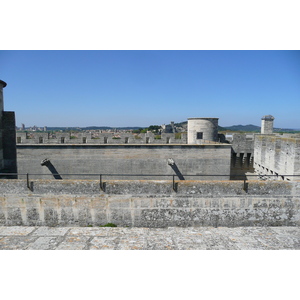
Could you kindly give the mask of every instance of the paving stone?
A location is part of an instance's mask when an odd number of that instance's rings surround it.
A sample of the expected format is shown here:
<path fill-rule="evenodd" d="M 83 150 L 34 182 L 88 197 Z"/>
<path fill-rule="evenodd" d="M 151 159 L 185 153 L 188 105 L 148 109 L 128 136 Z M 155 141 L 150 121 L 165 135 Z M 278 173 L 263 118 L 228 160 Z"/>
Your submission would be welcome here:
<path fill-rule="evenodd" d="M 121 236 L 142 235 L 146 235 L 149 230 L 149 228 L 119 228 L 112 227 L 110 228 L 105 228 L 107 233 L 107 236 Z"/>
<path fill-rule="evenodd" d="M 119 239 L 118 244 L 116 249 L 119 250 L 144 250 L 146 249 L 147 241 L 145 237 L 136 235 L 137 236 L 131 236 L 123 237 Z"/>
<path fill-rule="evenodd" d="M 10 226 L 8 227 L 0 227 L 0 235 L 6 236 L 13 235 L 27 235 L 34 231 L 37 228 L 35 227 L 14 226 Z"/>
<path fill-rule="evenodd" d="M 225 250 L 230 248 L 229 244 L 229 240 L 219 234 L 220 235 L 214 234 L 205 234 L 207 235 L 203 235 L 204 243 L 205 243 L 207 247 L 206 249 L 209 250 Z M 233 249 L 237 249 L 236 245 L 233 243 L 231 243 L 231 248 Z"/>
<path fill-rule="evenodd" d="M 85 243 L 75 242 L 71 243 L 69 242 L 63 242 L 55 249 L 58 250 L 82 250 L 87 249 L 87 244 Z"/>
<path fill-rule="evenodd" d="M 282 242 L 278 240 L 275 236 L 254 236 L 254 239 L 258 241 L 266 247 L 266 249 L 274 250 L 278 250 L 283 249 L 288 247 L 282 240 Z"/>
<path fill-rule="evenodd" d="M 68 235 L 73 235 L 77 236 L 77 235 L 96 236 L 101 236 L 105 237 L 108 235 L 109 231 L 110 228 L 106 227 L 94 228 L 96 227 L 82 227 L 74 228 L 74 227 L 69 230 Z"/>
<path fill-rule="evenodd" d="M 29 245 L 30 243 L 34 242 L 37 238 L 38 237 L 26 236 L 7 236 L 3 237 L 0 237 L 0 249 L 3 250 L 22 250 L 26 249 Z"/>
<path fill-rule="evenodd" d="M 259 241 L 254 239 L 253 238 L 248 236 L 244 237 L 242 237 L 236 238 L 234 235 L 234 237 L 230 239 L 233 241 L 236 248 L 236 249 L 243 250 L 270 250 L 267 246 L 263 244 Z"/>
<path fill-rule="evenodd" d="M 276 238 L 279 242 L 282 250 L 283 249 L 300 249 L 300 237 L 291 235 L 287 236 L 288 235 L 276 235 Z"/>
<path fill-rule="evenodd" d="M 168 233 L 166 230 L 162 230 L 156 229 L 158 230 L 152 230 L 152 228 L 147 236 L 147 243 L 146 248 L 149 250 L 174 250 L 178 249 L 178 248 L 172 237 L 173 236 L 168 235 Z"/>
<path fill-rule="evenodd" d="M 25 249 L 29 250 L 51 250 L 55 249 L 62 240 L 62 237 L 54 237 L 47 236 L 43 237 L 39 237 Z"/>
<path fill-rule="evenodd" d="M 87 243 L 87 241 L 91 238 L 88 236 L 66 236 L 64 240 L 65 242 L 70 243 Z"/>
<path fill-rule="evenodd" d="M 91 240 L 90 245 L 90 250 L 113 250 L 117 248 L 118 238 L 116 237 L 102 237 L 98 236 L 100 237 L 95 237 Z"/>
<path fill-rule="evenodd" d="M 207 250 L 207 246 L 205 242 L 204 241 L 203 237 L 199 236 L 198 237 L 194 235 L 191 235 L 187 237 L 177 236 L 174 237 L 174 241 L 177 246 L 178 250 Z"/>
<path fill-rule="evenodd" d="M 0 228 L 0 249 L 15 250 L 19 249 L 40 250 L 84 250 L 88 249 L 95 250 L 267 250 L 300 249 L 300 227 L 242 227 L 232 228 L 220 227 L 216 228 L 212 227 L 188 227 L 184 228 L 180 227 L 159 228 L 95 227 L 44 227 L 14 226 L 4 226 Z"/>
<path fill-rule="evenodd" d="M 62 236 L 66 234 L 70 229 L 67 227 L 39 227 L 36 231 L 31 234 L 34 236 Z"/>
<path fill-rule="evenodd" d="M 280 235 L 287 234 L 285 235 L 290 235 L 300 238 L 300 232 L 299 227 L 273 227 L 270 229 Z"/>
<path fill-rule="evenodd" d="M 275 234 L 274 230 L 271 229 L 273 228 L 267 227 L 252 227 L 250 228 L 246 227 L 241 228 L 241 229 L 244 234 L 244 235 L 249 236 L 265 235 L 266 236 Z"/>

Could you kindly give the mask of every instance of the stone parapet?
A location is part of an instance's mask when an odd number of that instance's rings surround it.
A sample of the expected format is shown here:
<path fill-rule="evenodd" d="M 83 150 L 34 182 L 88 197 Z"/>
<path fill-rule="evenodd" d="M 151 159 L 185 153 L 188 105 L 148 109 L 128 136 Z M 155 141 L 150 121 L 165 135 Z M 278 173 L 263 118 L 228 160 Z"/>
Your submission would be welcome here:
<path fill-rule="evenodd" d="M 176 182 L 176 190 L 174 190 L 172 181 L 105 181 L 104 191 L 100 189 L 100 181 L 88 180 L 33 180 L 29 190 L 24 180 L 0 180 L 0 225 L 55 226 L 95 226 L 113 223 L 119 226 L 146 227 L 191 226 L 226 226 L 230 227 L 241 226 L 300 226 L 300 182 L 272 182 L 250 181 L 246 187 L 242 181 L 217 181 L 213 182 L 185 181 Z"/>
<path fill-rule="evenodd" d="M 16 132 L 16 140 L 17 144 L 187 144 L 187 133 L 163 133 L 160 135 L 156 135 L 152 133 L 142 133 L 138 134 L 126 133 L 114 133 L 110 132 L 104 133 L 99 133 L 93 138 L 91 133 L 80 133 L 75 136 L 70 133 L 55 133 L 49 138 L 49 133 L 39 132 Z"/>

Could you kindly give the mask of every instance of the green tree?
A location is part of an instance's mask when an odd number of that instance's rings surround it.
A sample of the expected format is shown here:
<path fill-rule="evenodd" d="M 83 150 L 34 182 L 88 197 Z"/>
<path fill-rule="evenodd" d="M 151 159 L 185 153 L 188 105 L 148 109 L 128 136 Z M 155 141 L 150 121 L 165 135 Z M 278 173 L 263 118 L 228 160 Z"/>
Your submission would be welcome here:
<path fill-rule="evenodd" d="M 148 127 L 148 131 L 155 132 L 153 133 L 158 133 L 161 128 L 161 126 L 157 125 L 152 125 Z"/>

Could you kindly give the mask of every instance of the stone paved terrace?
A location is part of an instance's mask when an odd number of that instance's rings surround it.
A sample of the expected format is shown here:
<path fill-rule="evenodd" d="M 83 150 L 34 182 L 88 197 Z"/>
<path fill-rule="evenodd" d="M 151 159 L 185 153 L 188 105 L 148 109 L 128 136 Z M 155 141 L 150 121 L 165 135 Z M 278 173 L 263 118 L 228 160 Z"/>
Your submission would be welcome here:
<path fill-rule="evenodd" d="M 300 249 L 300 227 L 238 227 L 234 228 L 220 227 L 216 228 L 212 227 L 192 227 L 184 228 L 180 227 L 158 228 L 94 227 L 40 227 L 18 226 L 8 226 L 4 227 L 0 227 L 0 249 L 3 250 L 189 250 L 277 250 Z"/>

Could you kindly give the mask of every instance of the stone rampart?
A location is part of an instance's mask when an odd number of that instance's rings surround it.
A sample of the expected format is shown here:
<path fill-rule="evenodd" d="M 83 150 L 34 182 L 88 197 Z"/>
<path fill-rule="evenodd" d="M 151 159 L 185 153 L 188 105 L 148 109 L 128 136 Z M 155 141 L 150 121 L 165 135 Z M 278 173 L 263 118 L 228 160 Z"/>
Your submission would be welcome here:
<path fill-rule="evenodd" d="M 144 181 L 138 180 L 126 181 L 103 181 L 101 190 L 99 181 L 93 180 L 34 180 L 29 182 L 29 190 L 26 180 L 0 180 L 0 225 L 55 226 L 96 226 L 113 223 L 119 226 L 150 227 L 185 226 L 226 226 L 230 227 L 241 226 L 300 226 L 300 182 L 268 181 L 250 181 L 245 183 L 240 181 L 176 181 L 174 186 L 172 181 Z"/>
<path fill-rule="evenodd" d="M 26 132 L 17 132 L 16 136 L 16 140 L 17 144 L 187 144 L 187 133 L 163 133 L 159 135 L 156 135 L 152 133 L 142 133 L 138 134 L 126 133 L 115 133 L 111 132 L 103 133 L 98 133 L 96 137 L 92 137 L 91 133 L 80 133 L 76 135 L 78 136 L 73 136 L 69 133 L 60 133 L 56 132 L 53 137 L 47 132 L 35 132 L 30 134 Z"/>
<path fill-rule="evenodd" d="M 94 145 L 87 144 L 75 145 L 63 144 L 59 145 L 41 144 L 22 144 L 17 145 L 18 171 L 21 174 L 41 174 L 34 177 L 37 179 L 50 179 L 52 174 L 59 173 L 63 179 L 93 179 L 88 174 L 133 174 L 152 175 L 144 179 L 152 179 L 154 175 L 176 175 L 179 177 L 183 175 L 200 175 L 197 179 L 210 179 L 211 177 L 200 177 L 204 175 L 223 175 L 217 179 L 229 179 L 230 173 L 230 164 L 231 146 L 227 144 L 191 145 Z M 86 174 L 86 176 L 75 177 L 71 177 L 66 174 Z M 41 164 L 45 159 L 49 159 L 49 164 Z M 169 158 L 175 161 L 173 165 L 168 163 Z M 116 177 L 110 179 L 127 179 L 127 177 Z M 165 179 L 165 177 L 156 177 L 156 179 Z M 134 178 L 130 177 L 130 179 L 142 179 L 142 178 L 138 177 Z"/>
<path fill-rule="evenodd" d="M 257 174 L 264 175 L 273 175 L 273 177 L 268 177 L 271 179 L 276 179 L 299 180 L 300 176 L 300 138 L 292 138 L 282 137 L 274 135 L 255 135 L 254 152 L 254 166 Z M 294 175 L 294 176 L 285 176 L 282 179 L 279 175 L 283 174 L 290 175 Z M 298 177 L 294 177 L 296 175 Z"/>

